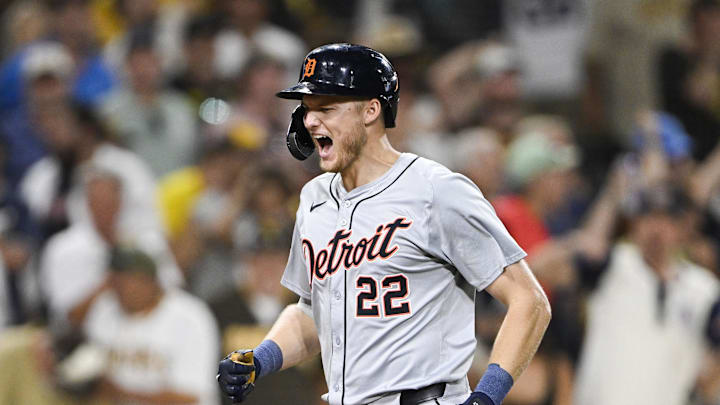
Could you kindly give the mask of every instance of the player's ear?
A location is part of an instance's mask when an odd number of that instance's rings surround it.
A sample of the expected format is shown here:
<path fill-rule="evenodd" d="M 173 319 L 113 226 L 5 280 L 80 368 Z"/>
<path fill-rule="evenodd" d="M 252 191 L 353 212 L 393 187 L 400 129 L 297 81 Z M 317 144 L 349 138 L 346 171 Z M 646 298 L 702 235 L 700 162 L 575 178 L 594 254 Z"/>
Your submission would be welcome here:
<path fill-rule="evenodd" d="M 363 117 L 364 123 L 367 127 L 372 124 L 377 120 L 382 118 L 382 107 L 379 100 L 377 98 L 373 98 L 365 103 L 363 110 Z"/>

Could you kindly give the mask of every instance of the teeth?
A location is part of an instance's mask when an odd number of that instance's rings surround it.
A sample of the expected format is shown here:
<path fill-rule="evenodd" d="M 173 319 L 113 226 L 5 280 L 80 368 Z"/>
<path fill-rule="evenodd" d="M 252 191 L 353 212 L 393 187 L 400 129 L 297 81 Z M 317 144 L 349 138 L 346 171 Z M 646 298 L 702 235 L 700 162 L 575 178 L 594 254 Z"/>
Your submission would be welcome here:
<path fill-rule="evenodd" d="M 314 138 L 318 140 L 325 138 L 328 138 L 329 140 L 329 137 L 321 135 L 315 135 Z"/>

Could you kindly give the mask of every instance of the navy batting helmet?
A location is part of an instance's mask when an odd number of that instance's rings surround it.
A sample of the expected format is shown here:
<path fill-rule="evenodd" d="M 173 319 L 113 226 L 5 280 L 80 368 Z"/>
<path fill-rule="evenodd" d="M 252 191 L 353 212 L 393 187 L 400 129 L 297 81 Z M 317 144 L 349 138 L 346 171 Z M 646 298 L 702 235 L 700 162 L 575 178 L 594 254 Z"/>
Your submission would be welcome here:
<path fill-rule="evenodd" d="M 314 49 L 305 57 L 297 84 L 275 94 L 280 98 L 301 100 L 304 95 L 331 95 L 377 98 L 382 103 L 385 128 L 394 128 L 399 96 L 398 78 L 397 74 L 387 58 L 383 54 L 365 46 L 342 43 L 325 45 Z M 292 155 L 299 160 L 304 160 L 314 152 L 314 143 L 303 122 L 305 112 L 303 106 L 298 106 L 293 113 L 287 136 L 287 144 Z"/>

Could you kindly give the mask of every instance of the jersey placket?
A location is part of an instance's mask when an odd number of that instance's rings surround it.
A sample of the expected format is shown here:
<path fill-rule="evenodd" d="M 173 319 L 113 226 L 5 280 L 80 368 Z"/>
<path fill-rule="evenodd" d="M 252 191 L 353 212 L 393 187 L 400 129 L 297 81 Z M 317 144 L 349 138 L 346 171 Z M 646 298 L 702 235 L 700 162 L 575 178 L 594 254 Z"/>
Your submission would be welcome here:
<path fill-rule="evenodd" d="M 348 289 L 347 272 L 341 264 L 339 272 L 343 274 L 336 274 L 330 278 L 331 296 L 331 326 L 332 333 L 331 336 L 332 352 L 331 367 L 331 386 L 329 387 L 331 404 L 343 404 L 345 385 L 344 377 L 346 357 L 347 317 L 347 299 Z M 338 201 L 338 214 L 336 222 L 336 229 L 347 229 L 349 227 L 352 204 L 349 200 L 343 199 Z"/>

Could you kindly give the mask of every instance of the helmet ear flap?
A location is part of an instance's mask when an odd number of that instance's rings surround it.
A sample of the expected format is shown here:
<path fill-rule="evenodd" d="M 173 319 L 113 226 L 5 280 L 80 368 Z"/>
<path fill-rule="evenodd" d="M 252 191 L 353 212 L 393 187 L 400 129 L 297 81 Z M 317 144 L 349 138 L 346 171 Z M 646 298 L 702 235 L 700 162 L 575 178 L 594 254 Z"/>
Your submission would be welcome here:
<path fill-rule="evenodd" d="M 397 114 L 397 98 L 392 96 L 388 97 L 382 95 L 380 98 L 382 105 L 382 109 L 384 118 L 385 128 L 395 128 L 395 118 Z"/>
<path fill-rule="evenodd" d="M 292 156 L 299 160 L 303 161 L 313 154 L 315 147 L 311 136 L 304 125 L 305 108 L 301 105 L 298 105 L 293 112 L 291 116 L 291 120 L 286 137 L 287 146 Z"/>
<path fill-rule="evenodd" d="M 393 128 L 396 126 L 395 123 L 395 119 L 397 111 L 397 106 L 396 104 L 394 105 L 388 105 L 385 110 L 385 127 L 388 128 Z"/>

